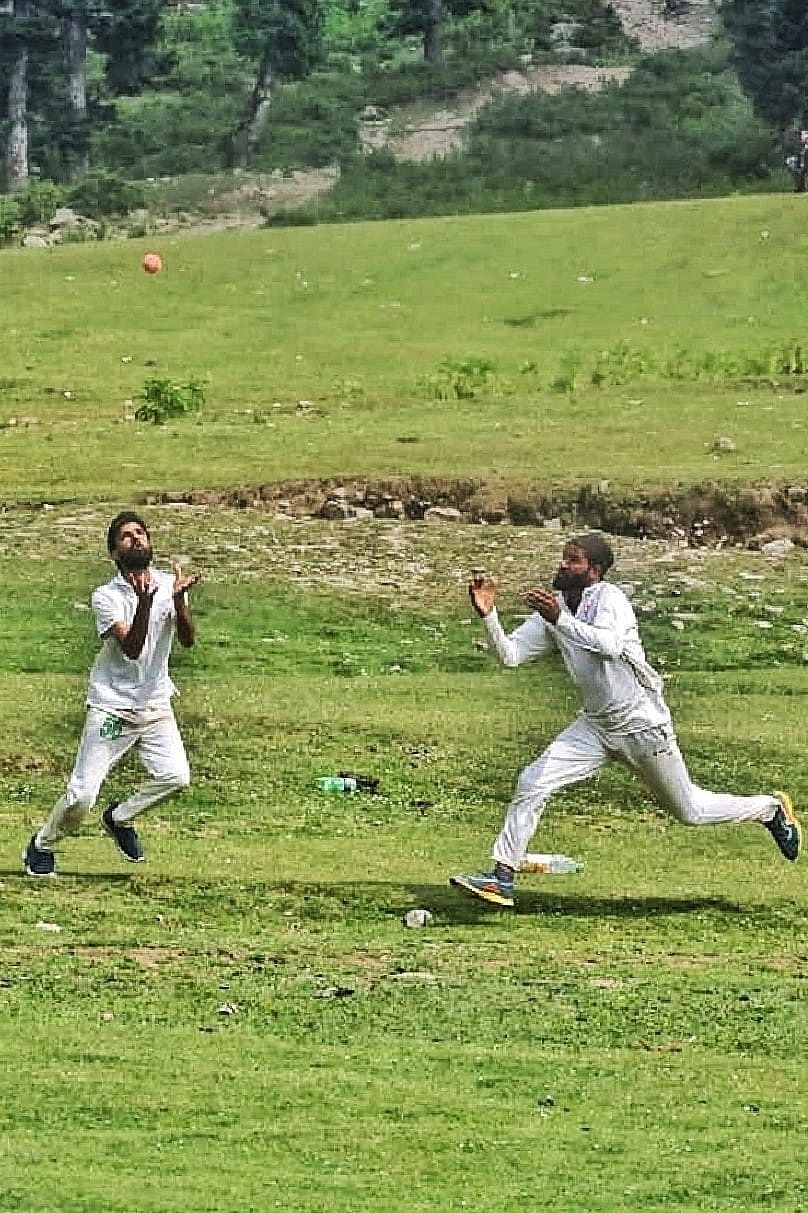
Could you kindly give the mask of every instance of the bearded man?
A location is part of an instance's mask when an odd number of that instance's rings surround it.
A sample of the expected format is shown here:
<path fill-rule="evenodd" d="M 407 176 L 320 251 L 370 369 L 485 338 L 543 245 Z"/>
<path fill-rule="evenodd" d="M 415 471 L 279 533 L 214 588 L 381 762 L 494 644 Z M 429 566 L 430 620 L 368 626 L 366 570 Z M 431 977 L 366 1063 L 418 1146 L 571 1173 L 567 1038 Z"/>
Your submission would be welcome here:
<path fill-rule="evenodd" d="M 780 791 L 750 796 L 704 790 L 692 782 L 680 752 L 659 674 L 647 662 L 632 606 L 620 587 L 603 579 L 615 560 L 610 546 L 602 535 L 590 532 L 567 541 L 551 589 L 533 588 L 525 596 L 534 613 L 507 636 L 496 613 L 497 581 L 477 572 L 468 588 L 472 605 L 484 622 L 492 647 L 504 666 L 516 666 L 548 653 L 558 652 L 581 698 L 582 711 L 521 774 L 502 829 L 493 847 L 493 870 L 450 877 L 450 882 L 466 893 L 509 909 L 514 905 L 514 881 L 550 794 L 591 776 L 608 761 L 619 761 L 635 773 L 669 813 L 688 826 L 757 822 L 766 827 L 786 860 L 796 861 L 800 850 L 800 829 L 788 794 Z"/>
<path fill-rule="evenodd" d="M 144 849 L 132 822 L 142 811 L 189 786 L 191 773 L 170 700 L 176 691 L 167 669 L 174 633 L 183 647 L 190 648 L 195 642 L 195 626 L 188 603 L 188 593 L 200 577 L 184 575 L 178 565 L 171 574 L 152 568 L 153 550 L 146 522 L 130 510 L 115 516 L 107 531 L 107 549 L 118 570 L 116 576 L 92 593 L 91 604 L 102 645 L 93 665 L 86 698 L 87 715 L 72 774 L 66 790 L 41 828 L 32 836 L 22 858 L 28 875 L 38 877 L 56 875 L 54 849 L 64 836 L 75 833 L 96 801 L 107 774 L 134 747 L 150 779 L 127 799 L 109 805 L 101 815 L 101 825 L 127 861 L 142 862 Z"/>

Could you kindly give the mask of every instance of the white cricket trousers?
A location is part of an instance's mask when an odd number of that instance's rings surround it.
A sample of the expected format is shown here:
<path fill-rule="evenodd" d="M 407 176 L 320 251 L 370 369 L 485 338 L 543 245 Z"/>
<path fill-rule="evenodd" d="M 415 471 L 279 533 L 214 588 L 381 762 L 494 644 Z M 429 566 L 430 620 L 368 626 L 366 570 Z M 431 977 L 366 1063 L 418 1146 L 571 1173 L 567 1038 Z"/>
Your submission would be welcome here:
<path fill-rule="evenodd" d="M 554 792 L 591 776 L 603 765 L 612 761 L 622 762 L 638 775 L 665 809 L 684 824 L 694 826 L 769 820 L 779 802 L 773 795 L 742 796 L 705 790 L 692 783 L 679 749 L 672 726 L 660 726 L 627 735 L 608 735 L 599 730 L 584 716 L 580 716 L 552 742 L 536 760 L 522 771 L 502 829 L 493 848 L 493 860 L 518 870 L 541 817 L 546 800 Z"/>
<path fill-rule="evenodd" d="M 89 707 L 72 774 L 65 793 L 58 801 L 36 837 L 35 846 L 50 851 L 62 837 L 77 831 L 88 811 L 94 806 L 103 783 L 110 771 L 132 747 L 137 747 L 139 758 L 151 778 L 131 796 L 116 806 L 113 819 L 119 824 L 126 824 L 150 806 L 190 785 L 190 773 L 184 746 L 173 712 L 135 724 L 94 708 Z"/>

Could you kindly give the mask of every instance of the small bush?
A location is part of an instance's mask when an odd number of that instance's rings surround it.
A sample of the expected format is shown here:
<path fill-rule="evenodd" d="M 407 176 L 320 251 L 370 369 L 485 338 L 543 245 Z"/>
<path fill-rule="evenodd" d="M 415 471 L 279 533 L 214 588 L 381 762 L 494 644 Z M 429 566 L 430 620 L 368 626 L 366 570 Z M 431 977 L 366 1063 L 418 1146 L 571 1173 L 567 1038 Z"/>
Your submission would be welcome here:
<path fill-rule="evenodd" d="M 159 425 L 164 424 L 169 420 L 187 415 L 199 411 L 204 403 L 204 386 L 199 380 L 192 378 L 186 383 L 178 383 L 166 378 L 151 377 L 145 381 L 143 390 L 139 397 L 142 402 L 135 412 L 135 419 Z"/>
<path fill-rule="evenodd" d="M 24 189 L 15 194 L 14 199 L 19 209 L 20 224 L 24 227 L 45 223 L 51 219 L 54 213 L 65 201 L 63 188 L 55 182 L 34 177 L 30 179 Z"/>
<path fill-rule="evenodd" d="M 145 202 L 145 191 L 142 185 L 130 181 L 114 173 L 99 170 L 85 176 L 70 188 L 67 194 L 67 202 L 82 214 L 95 218 L 124 215 L 143 206 Z"/>
<path fill-rule="evenodd" d="M 19 234 L 21 225 L 20 220 L 20 211 L 18 203 L 13 197 L 0 195 L 0 244 L 8 244 L 14 241 Z"/>
<path fill-rule="evenodd" d="M 459 361 L 446 359 L 441 362 L 436 373 L 421 379 L 420 384 L 426 395 L 439 400 L 469 400 L 484 396 L 492 397 L 507 394 L 509 386 L 497 376 L 495 364 L 488 359 L 480 358 L 470 358 Z"/>

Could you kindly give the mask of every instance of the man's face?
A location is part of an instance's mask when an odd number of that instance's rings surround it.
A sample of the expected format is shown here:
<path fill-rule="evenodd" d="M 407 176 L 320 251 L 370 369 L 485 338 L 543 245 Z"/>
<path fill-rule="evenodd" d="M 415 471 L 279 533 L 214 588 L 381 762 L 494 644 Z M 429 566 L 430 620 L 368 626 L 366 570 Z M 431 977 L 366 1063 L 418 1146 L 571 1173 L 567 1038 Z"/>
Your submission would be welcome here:
<path fill-rule="evenodd" d="M 121 526 L 116 535 L 115 544 L 112 555 L 116 563 L 123 569 L 127 571 L 135 571 L 147 569 L 153 559 L 153 552 L 148 533 L 138 522 L 128 522 Z"/>
<path fill-rule="evenodd" d="M 563 591 L 576 590 L 581 590 L 598 580 L 597 570 L 590 562 L 585 552 L 575 544 L 569 543 L 564 547 L 559 565 L 553 580 L 553 588 Z"/>

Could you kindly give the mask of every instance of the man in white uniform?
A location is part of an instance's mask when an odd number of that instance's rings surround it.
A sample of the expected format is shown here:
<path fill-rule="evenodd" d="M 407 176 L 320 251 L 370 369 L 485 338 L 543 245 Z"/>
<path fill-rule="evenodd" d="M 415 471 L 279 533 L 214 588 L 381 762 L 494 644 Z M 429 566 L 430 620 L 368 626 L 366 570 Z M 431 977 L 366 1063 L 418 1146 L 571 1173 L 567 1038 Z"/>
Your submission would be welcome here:
<path fill-rule="evenodd" d="M 102 644 L 91 671 L 86 701 L 87 715 L 72 775 L 65 792 L 42 827 L 31 839 L 23 856 L 26 872 L 33 877 L 55 875 L 54 848 L 64 836 L 75 832 L 96 800 L 110 769 L 134 746 L 151 779 L 130 797 L 105 809 L 100 820 L 124 857 L 134 863 L 144 860 L 144 850 L 132 821 L 143 810 L 190 785 L 190 773 L 183 743 L 170 705 L 175 689 L 167 668 L 174 632 L 184 648 L 194 645 L 195 627 L 188 603 L 188 592 L 200 578 L 183 575 L 178 566 L 171 574 L 151 568 L 153 552 L 147 526 L 139 516 L 129 511 L 119 514 L 110 525 L 107 536 L 108 551 L 119 569 L 115 578 L 92 593 L 91 603 Z"/>
<path fill-rule="evenodd" d="M 497 581 L 478 574 L 469 587 L 471 600 L 503 665 L 516 666 L 548 652 L 558 652 L 581 697 L 583 712 L 521 774 L 502 829 L 493 848 L 493 870 L 470 875 L 455 875 L 449 881 L 464 891 L 499 906 L 513 907 L 514 881 L 549 796 L 557 790 L 588 777 L 608 761 L 621 761 L 636 773 L 665 808 L 685 825 L 706 825 L 755 821 L 767 827 L 785 858 L 796 861 L 800 848 L 800 828 L 786 792 L 747 796 L 707 791 L 692 783 L 679 750 L 659 676 L 647 663 L 631 604 L 620 588 L 602 579 L 613 563 L 612 549 L 601 535 L 593 533 L 576 537 L 566 544 L 553 583 L 554 592 L 537 587 L 525 596 L 534 613 L 510 635 L 505 634 L 496 611 Z"/>

